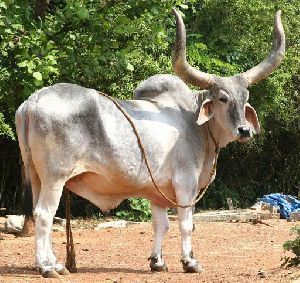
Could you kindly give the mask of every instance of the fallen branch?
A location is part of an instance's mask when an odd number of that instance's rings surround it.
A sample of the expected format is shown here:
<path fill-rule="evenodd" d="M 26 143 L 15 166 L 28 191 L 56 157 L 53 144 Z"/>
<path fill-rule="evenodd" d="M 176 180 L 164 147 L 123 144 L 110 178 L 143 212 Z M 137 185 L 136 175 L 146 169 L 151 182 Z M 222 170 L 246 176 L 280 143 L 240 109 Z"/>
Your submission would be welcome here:
<path fill-rule="evenodd" d="M 253 225 L 259 224 L 263 224 L 271 227 L 271 225 L 267 223 L 262 221 L 263 220 L 257 219 L 253 219 L 252 222 Z"/>

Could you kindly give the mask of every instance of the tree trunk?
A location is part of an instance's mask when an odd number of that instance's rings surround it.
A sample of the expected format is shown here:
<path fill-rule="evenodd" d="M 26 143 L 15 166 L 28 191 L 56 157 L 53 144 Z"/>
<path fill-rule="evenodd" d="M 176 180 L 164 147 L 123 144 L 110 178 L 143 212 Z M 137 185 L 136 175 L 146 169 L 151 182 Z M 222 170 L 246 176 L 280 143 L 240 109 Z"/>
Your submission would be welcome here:
<path fill-rule="evenodd" d="M 29 216 L 25 216 L 23 228 L 19 235 L 19 236 L 24 237 L 29 237 L 34 235 L 34 224 L 33 217 Z"/>
<path fill-rule="evenodd" d="M 43 19 L 45 17 L 50 1 L 51 0 L 36 0 L 34 4 L 35 5 L 34 10 L 35 17 L 39 17 Z"/>

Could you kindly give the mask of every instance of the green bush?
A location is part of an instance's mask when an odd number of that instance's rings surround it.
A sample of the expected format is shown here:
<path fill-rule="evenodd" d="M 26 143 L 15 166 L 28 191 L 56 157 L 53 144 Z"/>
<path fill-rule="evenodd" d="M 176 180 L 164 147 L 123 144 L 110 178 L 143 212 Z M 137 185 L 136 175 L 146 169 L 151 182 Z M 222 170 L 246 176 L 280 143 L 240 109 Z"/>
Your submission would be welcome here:
<path fill-rule="evenodd" d="M 256 108 L 262 128 L 262 133 L 247 145 L 233 144 L 222 150 L 218 164 L 217 177 L 200 203 L 197 208 L 218 208 L 226 206 L 226 198 L 231 197 L 235 204 L 243 207 L 251 205 L 258 197 L 271 192 L 283 192 L 287 194 L 296 194 L 300 183 L 300 97 L 300 71 L 299 6 L 296 1 L 239 0 L 225 1 L 221 0 L 189 1 L 134 0 L 122 1 L 68 0 L 38 1 L 0 0 L 0 151 L 5 153 L 1 155 L 0 180 L 0 206 L 5 206 L 10 214 L 16 212 L 21 193 L 19 186 L 20 182 L 18 146 L 15 135 L 14 124 L 14 115 L 17 108 L 31 93 L 40 88 L 58 82 L 70 82 L 97 89 L 120 98 L 131 98 L 133 90 L 139 82 L 156 73 L 172 73 L 171 62 L 174 34 L 174 17 L 170 9 L 175 6 L 183 12 L 188 34 L 188 59 L 191 64 L 203 71 L 228 76 L 247 69 L 262 61 L 270 49 L 272 25 L 275 11 L 280 8 L 284 11 L 282 17 L 287 39 L 287 50 L 283 63 L 269 78 L 250 88 L 250 103 Z M 78 209 L 75 214 L 85 210 Z M 87 211 L 95 211 L 89 207 Z"/>
<path fill-rule="evenodd" d="M 287 267 L 298 266 L 300 263 L 300 226 L 298 225 L 294 227 L 293 226 L 292 231 L 294 234 L 295 232 L 297 236 L 296 237 L 294 240 L 290 240 L 286 241 L 283 245 L 284 250 L 287 251 L 291 251 L 294 255 L 294 257 L 285 257 L 284 256 L 282 265 L 283 267 Z"/>
<path fill-rule="evenodd" d="M 116 216 L 119 218 L 131 221 L 148 221 L 151 217 L 151 211 L 149 201 L 145 199 L 139 198 L 132 198 L 127 201 L 127 205 L 123 208 L 116 212 Z"/>

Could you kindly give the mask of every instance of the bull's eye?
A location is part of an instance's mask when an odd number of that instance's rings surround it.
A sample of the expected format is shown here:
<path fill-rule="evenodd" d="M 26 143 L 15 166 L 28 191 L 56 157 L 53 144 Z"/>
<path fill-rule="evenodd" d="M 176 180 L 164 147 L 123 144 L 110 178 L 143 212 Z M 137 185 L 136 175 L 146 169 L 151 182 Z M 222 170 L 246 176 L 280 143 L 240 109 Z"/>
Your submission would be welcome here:
<path fill-rule="evenodd" d="M 227 103 L 228 102 L 228 98 L 222 97 L 218 99 L 220 100 L 218 101 L 224 102 L 222 103 Z"/>

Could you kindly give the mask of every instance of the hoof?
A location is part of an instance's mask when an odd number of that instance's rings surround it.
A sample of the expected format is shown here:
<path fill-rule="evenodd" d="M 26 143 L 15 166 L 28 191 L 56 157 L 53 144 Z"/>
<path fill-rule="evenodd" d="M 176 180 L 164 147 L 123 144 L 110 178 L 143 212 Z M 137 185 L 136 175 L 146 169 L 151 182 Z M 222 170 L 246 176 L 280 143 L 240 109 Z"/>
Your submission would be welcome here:
<path fill-rule="evenodd" d="M 42 273 L 42 277 L 47 278 L 60 278 L 60 275 L 53 269 L 51 269 L 51 270 L 43 272 Z"/>
<path fill-rule="evenodd" d="M 152 265 L 150 264 L 151 271 L 156 272 L 167 272 L 168 270 L 168 268 L 165 263 L 162 265 Z"/>
<path fill-rule="evenodd" d="M 183 266 L 183 270 L 188 273 L 200 273 L 204 270 L 202 268 L 197 261 L 193 262 L 194 261 L 185 260 L 181 260 Z"/>
<path fill-rule="evenodd" d="M 158 262 L 158 257 L 151 257 L 149 258 L 150 262 L 150 267 L 151 271 L 156 272 L 167 272 L 168 270 L 167 266 L 166 266 L 165 262 Z"/>
<path fill-rule="evenodd" d="M 60 270 L 56 272 L 60 275 L 70 275 L 70 274 L 69 270 L 65 267 L 64 267 Z"/>

